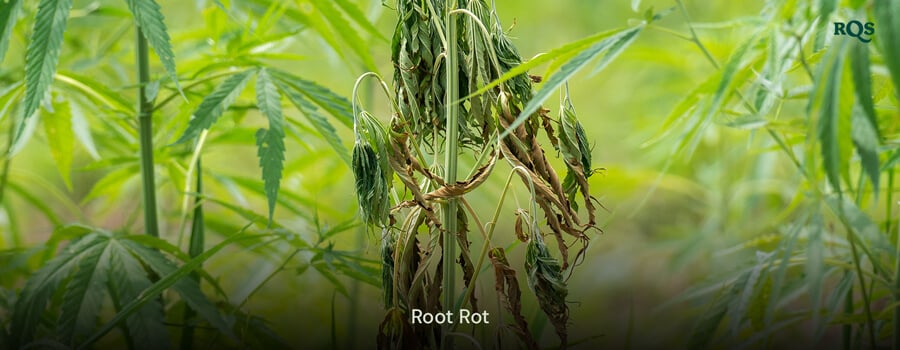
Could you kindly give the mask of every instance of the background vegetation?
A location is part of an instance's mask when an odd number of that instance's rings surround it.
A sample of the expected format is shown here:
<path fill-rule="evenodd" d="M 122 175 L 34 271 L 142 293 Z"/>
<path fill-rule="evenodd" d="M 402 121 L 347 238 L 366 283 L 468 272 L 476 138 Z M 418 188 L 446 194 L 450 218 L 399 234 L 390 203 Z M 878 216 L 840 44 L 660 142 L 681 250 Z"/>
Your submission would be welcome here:
<path fill-rule="evenodd" d="M 133 336 L 168 332 L 174 344 L 193 325 L 197 344 L 225 346 L 242 341 L 254 347 L 297 346 L 371 346 L 384 312 L 380 299 L 379 238 L 359 223 L 348 160 L 352 137 L 349 97 L 356 77 L 369 70 L 390 77 L 390 35 L 397 21 L 390 1 L 159 1 L 174 55 L 172 71 L 152 38 L 149 85 L 137 83 L 134 1 L 72 1 L 55 76 L 42 103 L 29 107 L 25 90 L 27 45 L 43 30 L 35 26 L 39 2 L 0 0 L 0 32 L 10 40 L 0 43 L 0 144 L 9 146 L 0 187 L 0 348 L 19 343 L 21 326 L 34 324 L 38 336 L 71 346 L 99 337 L 99 345 L 147 345 Z M 649 7 L 667 14 L 642 30 L 639 37 L 597 76 L 585 68 L 570 79 L 571 95 L 593 148 L 593 163 L 606 169 L 590 182 L 608 211 L 599 215 L 604 234 L 594 235 L 586 257 L 569 281 L 570 342 L 586 346 L 650 348 L 678 344 L 690 347 L 783 346 L 801 342 L 858 348 L 891 345 L 897 331 L 898 233 L 894 170 L 898 158 L 898 88 L 900 77 L 900 5 L 897 1 L 631 2 L 497 0 L 497 10 L 524 59 L 607 30 L 638 24 Z M 40 267 L 54 266 L 56 255 L 88 267 L 100 260 L 136 280 L 96 284 L 134 286 L 135 290 L 108 289 L 99 299 L 74 298 L 53 285 L 77 286 L 88 277 L 57 278 L 39 287 L 25 283 Z M 153 136 L 160 239 L 145 236 L 137 113 L 140 96 L 154 96 Z M 138 308 L 146 319 L 166 318 L 166 329 L 143 328 L 132 321 L 115 324 L 123 309 L 153 282 L 165 298 L 145 293 L 137 300 L 160 308 Z M 202 196 L 197 196 L 194 132 L 181 142 L 191 115 L 215 119 L 202 145 Z M 855 19 L 877 23 L 872 44 L 830 35 L 830 22 Z M 85 329 L 67 326 L 67 300 L 88 300 L 78 306 L 98 304 L 99 322 Z M 501 176 L 474 191 L 471 201 L 477 213 L 492 212 L 503 187 Z M 551 326 L 542 327 L 536 300 L 524 298 L 525 314 L 542 346 L 557 346 Z M 256 146 L 260 128 L 284 134 L 284 162 L 278 162 L 278 149 Z M 374 85 L 363 88 L 361 105 L 386 115 L 390 108 Z M 202 197 L 206 242 L 191 242 L 196 197 Z M 50 306 L 37 319 L 17 319 L 28 298 L 48 300 Z M 505 205 L 506 213 L 528 205 L 527 190 L 517 186 Z M 489 345 L 492 328 L 465 330 Z M 498 231 L 512 236 L 514 217 L 499 221 Z M 510 249 L 510 261 L 522 261 L 523 244 Z M 484 274 L 480 286 L 491 296 L 492 276 Z M 530 70 L 534 75 L 560 66 L 552 62 Z M 193 257 L 204 269 L 188 278 Z M 491 314 L 500 315 L 499 306 L 485 297 Z M 181 318 L 186 305 L 201 316 Z M 39 109 L 22 124 L 26 108 Z M 281 184 L 274 204 L 271 184 Z M 72 264 L 71 271 L 90 271 Z"/>

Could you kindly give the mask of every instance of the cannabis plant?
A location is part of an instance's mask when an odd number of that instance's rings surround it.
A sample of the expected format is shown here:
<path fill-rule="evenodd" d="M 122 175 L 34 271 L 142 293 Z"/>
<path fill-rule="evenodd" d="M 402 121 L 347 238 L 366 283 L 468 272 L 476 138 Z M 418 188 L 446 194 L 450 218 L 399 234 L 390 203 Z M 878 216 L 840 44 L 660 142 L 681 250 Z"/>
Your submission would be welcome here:
<path fill-rule="evenodd" d="M 588 179 L 598 170 L 592 167 L 590 145 L 566 90 L 557 116 L 541 106 L 570 76 L 601 55 L 600 69 L 627 46 L 655 15 L 650 12 L 640 25 L 587 38 L 525 63 L 501 25 L 495 8 L 483 0 L 461 1 L 400 1 L 396 4 L 398 20 L 392 39 L 393 89 L 372 72 L 359 79 L 376 78 L 394 107 L 385 122 L 366 110 L 355 110 L 353 168 L 362 219 L 381 234 L 383 290 L 387 315 L 379 327 L 378 344 L 380 348 L 449 346 L 456 327 L 409 323 L 412 309 L 433 313 L 463 308 L 481 310 L 474 286 L 486 257 L 494 266 L 497 294 L 514 322 L 502 326 L 520 347 L 538 348 L 523 315 L 517 272 L 496 240 L 528 242 L 522 271 L 541 309 L 553 325 L 563 348 L 568 342 L 567 324 L 569 320 L 566 279 L 585 251 L 592 231 L 599 232 L 596 215 L 599 202 L 593 197 Z M 497 162 L 505 162 L 512 168 L 506 187 L 514 175 L 530 190 L 532 206 L 516 210 L 516 234 L 494 239 L 494 229 L 500 218 L 506 188 L 486 229 L 464 197 L 486 181 L 497 169 Z M 528 68 L 550 61 L 560 70 L 549 78 L 527 74 Z M 470 156 L 477 164 L 459 180 L 458 157 Z M 566 176 L 559 176 L 547 156 L 559 152 L 566 166 Z M 469 235 L 475 229 L 484 239 L 482 248 L 472 247 Z M 456 263 L 462 271 L 463 294 L 457 297 Z M 557 253 L 552 255 L 544 236 L 556 241 Z M 568 248 L 574 244 L 579 246 L 573 257 Z M 535 92 L 534 86 L 544 80 L 541 90 Z M 498 333 L 497 342 L 510 339 Z"/>

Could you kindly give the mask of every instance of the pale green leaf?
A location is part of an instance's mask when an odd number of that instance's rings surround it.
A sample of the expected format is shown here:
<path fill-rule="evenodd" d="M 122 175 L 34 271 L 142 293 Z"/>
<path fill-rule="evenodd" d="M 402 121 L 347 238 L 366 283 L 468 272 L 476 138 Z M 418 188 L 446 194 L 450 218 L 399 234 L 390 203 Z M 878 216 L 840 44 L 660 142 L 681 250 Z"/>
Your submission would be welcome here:
<path fill-rule="evenodd" d="M 268 204 L 269 222 L 271 223 L 273 217 L 283 169 L 285 147 L 284 142 L 284 123 L 281 106 L 281 97 L 271 79 L 270 75 L 266 69 L 261 69 L 258 75 L 256 84 L 257 104 L 262 114 L 266 116 L 269 122 L 269 129 L 259 129 L 256 135 L 256 143 L 258 147 L 259 164 L 262 170 Z"/>
<path fill-rule="evenodd" d="M 129 8 L 133 15 L 136 23 L 142 33 L 156 53 L 163 65 L 169 77 L 175 84 L 178 90 L 181 91 L 177 75 L 175 59 L 172 49 L 169 36 L 161 9 L 155 0 L 126 0 Z"/>
<path fill-rule="evenodd" d="M 71 0 L 41 0 L 38 6 L 32 37 L 27 49 L 25 70 L 26 92 L 24 103 L 24 117 L 26 121 L 35 113 L 47 94 L 56 70 L 69 12 L 72 6 Z M 20 132 L 24 127 L 20 125 Z"/>
<path fill-rule="evenodd" d="M 827 177 L 834 191 L 840 193 L 841 189 L 841 167 L 845 160 L 842 157 L 839 125 L 840 113 L 839 98 L 841 86 L 841 76 L 844 64 L 841 46 L 831 48 L 816 81 L 816 98 L 811 100 L 811 104 L 818 106 L 818 136 Z M 844 43 L 847 41 L 839 41 Z"/>
<path fill-rule="evenodd" d="M 72 122 L 72 115 L 69 102 L 63 101 L 63 102 L 54 104 L 54 113 L 47 113 L 43 118 L 43 125 L 51 155 L 55 161 L 59 172 L 62 177 L 65 184 L 71 191 L 72 187 L 70 172 L 74 155 L 72 151 L 74 144 L 75 137 Z"/>
<path fill-rule="evenodd" d="M 100 159 L 100 156 L 93 139 L 90 129 L 90 125 L 78 104 L 70 100 L 69 103 L 69 108 L 71 115 L 72 130 L 75 136 L 83 147 L 94 160 Z"/>
<path fill-rule="evenodd" d="M 9 46 L 10 39 L 17 20 L 18 13 L 21 8 L 23 0 L 11 0 L 0 7 L 0 21 L 3 25 L 0 28 L 0 63 L 2 63 Z"/>
<path fill-rule="evenodd" d="M 238 97 L 254 71 L 249 70 L 230 76 L 209 95 L 205 97 L 192 116 L 187 128 L 176 143 L 181 143 L 199 136 L 202 131 L 210 128 L 216 121 Z"/>
<path fill-rule="evenodd" d="M 387 42 L 387 39 L 381 32 L 366 16 L 357 5 L 347 0 L 335 0 L 336 4 L 354 21 L 367 32 L 380 40 Z"/>
<path fill-rule="evenodd" d="M 581 52 L 560 68 L 560 72 L 552 76 L 541 88 L 528 103 L 516 119 L 498 138 L 502 139 L 514 130 L 540 108 L 542 103 L 553 94 L 555 90 L 599 55 L 604 54 L 598 64 L 598 68 L 602 69 L 607 64 L 616 57 L 634 40 L 644 27 L 644 23 L 619 33 L 600 42 Z"/>

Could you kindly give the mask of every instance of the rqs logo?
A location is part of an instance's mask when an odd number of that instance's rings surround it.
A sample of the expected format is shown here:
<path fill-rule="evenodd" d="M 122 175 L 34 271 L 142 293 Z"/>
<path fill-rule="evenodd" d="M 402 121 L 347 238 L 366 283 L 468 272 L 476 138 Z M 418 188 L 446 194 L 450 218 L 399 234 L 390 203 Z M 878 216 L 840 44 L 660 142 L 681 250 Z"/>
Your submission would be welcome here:
<path fill-rule="evenodd" d="M 871 22 L 866 22 L 864 25 L 861 21 L 853 20 L 848 22 L 834 22 L 834 36 L 843 35 L 854 37 L 864 43 L 868 43 L 872 41 L 871 37 L 875 31 L 875 24 Z"/>

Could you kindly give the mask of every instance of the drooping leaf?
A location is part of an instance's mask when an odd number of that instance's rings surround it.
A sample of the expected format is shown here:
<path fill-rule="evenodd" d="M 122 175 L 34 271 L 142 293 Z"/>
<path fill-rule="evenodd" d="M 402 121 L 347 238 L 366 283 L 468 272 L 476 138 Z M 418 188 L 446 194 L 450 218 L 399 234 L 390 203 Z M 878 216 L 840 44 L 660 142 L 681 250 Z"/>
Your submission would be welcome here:
<path fill-rule="evenodd" d="M 288 99 L 309 121 L 313 126 L 328 143 L 338 154 L 346 164 L 350 164 L 350 155 L 331 123 L 319 112 L 317 107 L 308 101 L 299 93 L 295 91 L 288 86 L 281 80 L 274 80 L 274 82 L 279 89 Z"/>
<path fill-rule="evenodd" d="M 181 143 L 195 138 L 204 130 L 209 129 L 211 126 L 237 98 L 247 83 L 253 72 L 252 70 L 248 70 L 229 77 L 210 94 L 206 96 L 193 114 L 188 126 L 176 143 Z"/>
<path fill-rule="evenodd" d="M 857 102 L 853 110 L 852 123 L 852 136 L 854 144 L 861 159 L 863 169 L 872 183 L 874 191 L 877 196 L 879 189 L 880 169 L 878 153 L 878 147 L 880 143 L 880 135 L 877 117 L 873 102 L 869 61 L 868 45 L 860 42 L 854 42 L 850 48 L 850 61 Z"/>
<path fill-rule="evenodd" d="M 896 95 L 900 95 L 900 0 L 880 0 L 873 2 L 873 12 L 878 26 L 876 39 L 882 47 L 884 58 L 884 62 L 890 71 Z"/>
<path fill-rule="evenodd" d="M 357 5 L 348 0 L 335 0 L 335 2 L 345 13 L 363 29 L 374 37 L 380 40 L 387 42 L 387 39 L 381 32 L 366 16 Z"/>
<path fill-rule="evenodd" d="M 284 140 L 284 124 L 281 107 L 281 97 L 271 79 L 270 75 L 266 69 L 261 69 L 258 75 L 256 85 L 257 103 L 260 110 L 267 118 L 269 122 L 269 129 L 260 129 L 256 135 L 256 143 L 258 147 L 259 164 L 262 170 L 268 202 L 270 223 L 273 216 L 282 175 L 285 149 Z"/>
<path fill-rule="evenodd" d="M 72 6 L 71 0 L 41 0 L 38 6 L 32 38 L 27 48 L 25 70 L 26 92 L 24 103 L 24 119 L 17 135 L 17 139 L 25 123 L 36 111 L 46 96 L 56 70 L 69 12 Z"/>
<path fill-rule="evenodd" d="M 3 25 L 0 29 L 0 63 L 2 63 L 9 46 L 10 38 L 12 35 L 13 30 L 17 21 L 17 17 L 23 1 L 21 0 L 9 0 L 9 2 L 1 6 L 0 7 L 0 21 Z"/>
<path fill-rule="evenodd" d="M 69 102 L 65 101 L 60 103 L 54 104 L 54 113 L 48 113 L 43 118 L 43 125 L 51 155 L 55 161 L 59 172 L 62 177 L 65 184 L 71 191 L 72 187 L 70 172 L 74 155 L 72 151 L 74 144 L 75 136 L 72 123 L 72 115 Z"/>
<path fill-rule="evenodd" d="M 840 120 L 841 116 L 840 101 L 841 78 L 844 62 L 842 51 L 843 44 L 829 49 L 828 57 L 823 64 L 823 68 L 817 78 L 816 83 L 816 96 L 811 102 L 811 106 L 818 106 L 811 109 L 811 113 L 817 112 L 818 118 L 818 136 L 827 177 L 834 191 L 841 193 L 841 168 L 844 161 L 841 150 Z M 846 41 L 839 42 L 846 43 Z"/>
<path fill-rule="evenodd" d="M 368 46 L 366 42 L 360 37 L 358 33 L 350 24 L 341 12 L 337 8 L 333 0 L 309 0 L 326 20 L 330 23 L 332 27 L 362 61 L 366 68 L 375 71 L 376 67 Z"/>
<path fill-rule="evenodd" d="M 586 66 L 595 58 L 602 55 L 601 61 L 597 64 L 598 69 L 604 68 L 610 61 L 616 57 L 627 47 L 631 44 L 644 27 L 644 23 L 623 31 L 598 43 L 583 51 L 561 67 L 560 72 L 550 77 L 528 103 L 516 119 L 499 137 L 503 138 L 513 131 L 539 109 L 542 103 L 553 94 L 555 90 L 576 73 Z"/>
<path fill-rule="evenodd" d="M 175 59 L 172 49 L 169 36 L 161 9 L 158 3 L 154 0 L 126 0 L 129 8 L 133 15 L 136 23 L 143 35 L 157 54 L 165 69 L 169 77 L 175 84 L 178 90 L 181 91 L 177 75 Z"/>

